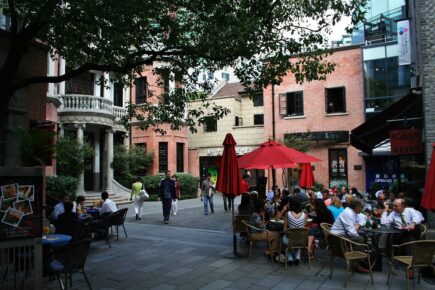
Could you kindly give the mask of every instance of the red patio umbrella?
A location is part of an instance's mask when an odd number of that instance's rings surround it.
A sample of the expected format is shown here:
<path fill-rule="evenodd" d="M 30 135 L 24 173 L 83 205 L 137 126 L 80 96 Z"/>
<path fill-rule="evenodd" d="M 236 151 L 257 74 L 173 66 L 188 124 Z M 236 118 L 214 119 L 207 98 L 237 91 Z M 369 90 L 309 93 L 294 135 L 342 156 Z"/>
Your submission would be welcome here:
<path fill-rule="evenodd" d="M 221 162 L 216 186 L 217 190 L 229 198 L 232 210 L 233 241 L 233 245 L 234 255 L 238 257 L 237 249 L 236 232 L 234 220 L 234 198 L 242 192 L 242 186 L 241 179 L 235 147 L 236 143 L 231 133 L 228 133 L 225 138 L 223 143 L 224 147 L 223 154 L 221 158 Z"/>
<path fill-rule="evenodd" d="M 314 181 L 314 177 L 311 164 L 309 163 L 303 163 L 302 166 L 302 170 L 300 178 L 299 185 L 300 187 L 305 189 L 310 188 L 313 186 Z"/>
<path fill-rule="evenodd" d="M 269 140 L 269 141 L 262 143 L 260 147 L 249 153 L 239 158 L 238 162 L 240 168 L 249 169 L 264 169 L 287 168 L 295 167 L 297 163 L 304 163 L 319 162 L 320 160 L 314 157 L 304 153 L 292 148 L 290 148 L 278 142 Z"/>
<path fill-rule="evenodd" d="M 435 209 L 435 143 L 433 143 L 432 153 L 431 160 L 425 184 L 424 192 L 422 197 L 421 206 L 426 209 Z"/>

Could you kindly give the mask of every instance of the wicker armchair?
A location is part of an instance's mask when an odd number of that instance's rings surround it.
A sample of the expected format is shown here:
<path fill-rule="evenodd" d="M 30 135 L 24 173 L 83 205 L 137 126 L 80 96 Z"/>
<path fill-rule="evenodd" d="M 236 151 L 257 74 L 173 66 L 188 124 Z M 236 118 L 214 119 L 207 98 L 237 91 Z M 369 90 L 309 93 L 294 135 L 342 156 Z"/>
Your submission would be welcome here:
<path fill-rule="evenodd" d="M 333 234 L 328 231 L 328 240 L 329 248 L 331 252 L 330 265 L 330 274 L 329 278 L 331 279 L 334 266 L 334 258 L 337 257 L 345 260 L 347 264 L 345 276 L 345 282 L 344 286 L 347 287 L 348 274 L 349 270 L 353 265 L 355 263 L 363 261 L 367 261 L 369 266 L 369 272 L 371 280 L 372 285 L 374 284 L 373 277 L 372 268 L 370 260 L 369 248 L 368 245 L 362 244 L 357 243 L 348 239 Z M 353 274 L 354 272 L 352 267 Z M 359 249 L 363 249 L 362 251 Z"/>
<path fill-rule="evenodd" d="M 288 258 L 288 254 L 289 250 L 300 249 L 306 249 L 307 251 L 307 256 L 309 265 L 309 269 L 311 269 L 311 261 L 310 256 L 308 253 L 308 233 L 309 229 L 305 227 L 301 228 L 290 228 L 285 231 L 288 236 L 289 243 L 285 249 L 285 254 L 286 258 L 285 265 L 286 270 L 287 270 Z"/>
<path fill-rule="evenodd" d="M 433 267 L 432 261 L 435 254 L 435 240 L 420 240 L 406 243 L 399 245 L 393 245 L 393 252 L 392 261 L 387 281 L 387 285 L 390 285 L 391 281 L 392 272 L 394 271 L 394 263 L 398 263 L 403 264 L 408 267 L 406 269 L 407 285 L 407 289 L 411 288 L 410 287 L 410 280 L 408 276 L 409 271 L 413 268 L 418 268 L 418 283 L 420 283 L 421 269 L 423 267 Z M 393 254 L 403 247 L 411 247 L 412 251 L 412 256 L 396 256 Z"/>
<path fill-rule="evenodd" d="M 321 223 L 320 226 L 323 232 L 323 241 L 325 244 L 327 249 L 329 247 L 328 242 L 329 233 L 332 227 L 332 224 L 326 223 Z"/>
<path fill-rule="evenodd" d="M 269 231 L 265 229 L 261 229 L 254 226 L 250 224 L 247 221 L 243 220 L 241 221 L 245 227 L 245 231 L 246 231 L 249 244 L 248 257 L 248 262 L 250 261 L 250 257 L 252 246 L 254 243 L 263 242 L 267 242 L 269 251 L 269 253 L 272 253 L 271 245 L 270 240 L 268 237 Z M 262 232 L 266 232 L 268 236 L 264 239 L 260 239 L 257 237 L 255 237 L 255 234 L 251 234 L 251 231 Z"/>
<path fill-rule="evenodd" d="M 249 222 L 250 218 L 250 216 L 248 215 L 239 215 L 235 217 L 234 222 L 234 226 L 235 232 L 240 234 L 240 238 L 241 236 L 243 238 L 247 236 L 246 228 L 244 224 L 241 222 L 244 221 Z"/>
<path fill-rule="evenodd" d="M 418 225 L 420 229 L 420 240 L 424 240 L 426 239 L 427 227 L 423 224 L 418 224 Z"/>

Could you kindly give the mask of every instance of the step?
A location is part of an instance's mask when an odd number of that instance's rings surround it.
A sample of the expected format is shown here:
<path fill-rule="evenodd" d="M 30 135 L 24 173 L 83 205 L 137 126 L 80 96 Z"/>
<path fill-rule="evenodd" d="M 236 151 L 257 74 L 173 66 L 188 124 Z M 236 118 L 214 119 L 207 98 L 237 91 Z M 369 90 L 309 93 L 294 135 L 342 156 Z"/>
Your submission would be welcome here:
<path fill-rule="evenodd" d="M 109 195 L 109 198 L 113 201 L 118 205 L 123 205 L 127 204 L 132 203 L 129 199 L 129 198 L 122 196 L 115 194 L 117 193 L 113 193 Z M 86 199 L 84 203 L 85 206 L 92 206 L 94 201 L 97 200 L 98 202 L 101 198 L 101 193 L 97 193 L 91 192 L 92 193 L 88 193 L 85 195 Z"/>

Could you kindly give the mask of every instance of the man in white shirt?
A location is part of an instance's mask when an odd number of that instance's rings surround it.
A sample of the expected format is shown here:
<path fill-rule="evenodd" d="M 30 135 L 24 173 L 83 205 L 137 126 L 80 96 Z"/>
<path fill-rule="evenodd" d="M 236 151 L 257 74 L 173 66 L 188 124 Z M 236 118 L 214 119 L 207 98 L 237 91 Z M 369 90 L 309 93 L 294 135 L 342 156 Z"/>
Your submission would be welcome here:
<path fill-rule="evenodd" d="M 101 195 L 102 201 L 103 199 L 103 203 L 100 209 L 99 210 L 100 215 L 107 214 L 109 214 L 117 211 L 118 209 L 115 203 L 116 202 L 114 202 L 108 198 L 109 196 L 107 192 L 103 192 Z"/>
<path fill-rule="evenodd" d="M 60 214 L 64 213 L 65 212 L 64 207 L 64 203 L 69 202 L 70 200 L 70 198 L 68 194 L 62 194 L 61 197 L 61 201 L 55 206 L 53 211 L 51 217 L 56 220 Z M 72 212 L 76 212 L 76 208 L 74 205 Z"/>

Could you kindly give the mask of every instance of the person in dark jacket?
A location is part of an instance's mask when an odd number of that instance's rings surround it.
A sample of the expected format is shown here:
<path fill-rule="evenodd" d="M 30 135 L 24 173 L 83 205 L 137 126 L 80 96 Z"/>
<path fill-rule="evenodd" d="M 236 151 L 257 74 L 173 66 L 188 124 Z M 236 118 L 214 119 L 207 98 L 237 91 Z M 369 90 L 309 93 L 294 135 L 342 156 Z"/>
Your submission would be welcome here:
<path fill-rule="evenodd" d="M 64 203 L 64 206 L 65 212 L 61 214 L 59 214 L 58 219 L 58 221 L 67 220 L 78 220 L 78 215 L 74 212 L 72 211 L 74 206 L 72 202 L 68 201 Z"/>
<path fill-rule="evenodd" d="M 167 169 L 165 178 L 161 179 L 159 189 L 159 199 L 162 203 L 164 222 L 165 224 L 169 224 L 169 218 L 173 199 L 174 200 L 176 200 L 176 187 L 175 182 L 171 177 L 171 171 Z"/>

